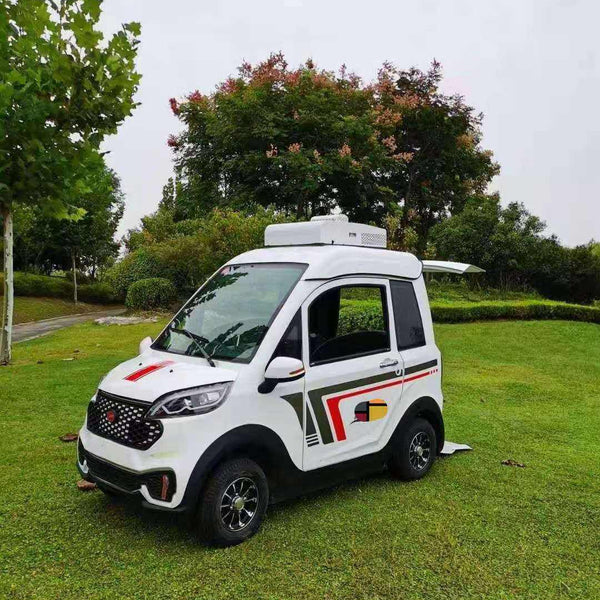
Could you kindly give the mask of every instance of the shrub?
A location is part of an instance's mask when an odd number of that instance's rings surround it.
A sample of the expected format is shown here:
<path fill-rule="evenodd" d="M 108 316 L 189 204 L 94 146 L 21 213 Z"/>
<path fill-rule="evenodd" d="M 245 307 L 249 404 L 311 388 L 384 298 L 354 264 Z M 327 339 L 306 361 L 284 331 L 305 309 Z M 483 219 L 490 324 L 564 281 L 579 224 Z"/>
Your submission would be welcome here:
<path fill-rule="evenodd" d="M 105 283 L 92 283 L 78 286 L 78 299 L 83 302 L 105 304 L 114 303 L 118 301 L 111 287 Z"/>
<path fill-rule="evenodd" d="M 166 308 L 176 298 L 176 291 L 172 282 L 164 278 L 148 278 L 139 280 L 131 284 L 128 290 L 125 303 L 128 308 L 139 310 L 149 310 L 159 308 Z"/>
<path fill-rule="evenodd" d="M 15 272 L 14 277 L 14 290 L 15 296 L 45 297 L 63 298 L 69 300 L 73 298 L 73 284 L 67 278 L 20 272 Z M 97 303 L 112 303 L 116 301 L 116 297 L 109 285 L 102 283 L 95 283 L 91 284 L 78 285 L 78 299 L 84 302 Z M 0 284 L 4 281 L 0 274 Z"/>
<path fill-rule="evenodd" d="M 145 248 L 141 248 L 127 255 L 120 261 L 114 264 L 105 274 L 103 281 L 111 287 L 115 295 L 122 300 L 126 297 L 127 291 L 131 284 L 138 280 L 161 276 L 159 265 L 155 256 Z"/>
<path fill-rule="evenodd" d="M 554 319 L 580 321 L 596 323 L 600 324 L 600 307 L 595 307 L 541 300 L 529 301 L 490 301 L 474 303 L 438 304 L 431 303 L 432 319 L 438 323 L 453 323 L 477 321 L 506 319 L 515 320 L 543 320 Z M 346 301 L 341 304 L 339 327 L 340 333 L 361 329 L 383 329 L 383 322 L 379 305 L 370 302 L 360 301 Z"/>
<path fill-rule="evenodd" d="M 433 321 L 441 323 L 451 323 L 484 320 L 510 319 L 515 320 L 541 320 L 556 319 L 591 322 L 600 324 L 600 309 L 595 307 L 541 300 L 539 301 L 507 301 L 485 302 L 468 304 L 444 305 L 431 305 Z"/>
<path fill-rule="evenodd" d="M 277 216 L 272 212 L 258 207 L 252 216 L 227 209 L 215 209 L 205 219 L 191 221 L 184 227 L 178 226 L 177 230 L 186 234 L 179 234 L 167 240 L 142 246 L 131 252 L 107 271 L 104 280 L 111 286 L 118 297 L 124 299 L 131 284 L 141 279 L 152 278 L 165 278 L 172 282 L 180 295 L 187 295 L 198 287 L 221 266 L 233 257 L 248 250 L 263 246 L 264 227 L 275 222 L 285 220 L 283 215 Z"/>

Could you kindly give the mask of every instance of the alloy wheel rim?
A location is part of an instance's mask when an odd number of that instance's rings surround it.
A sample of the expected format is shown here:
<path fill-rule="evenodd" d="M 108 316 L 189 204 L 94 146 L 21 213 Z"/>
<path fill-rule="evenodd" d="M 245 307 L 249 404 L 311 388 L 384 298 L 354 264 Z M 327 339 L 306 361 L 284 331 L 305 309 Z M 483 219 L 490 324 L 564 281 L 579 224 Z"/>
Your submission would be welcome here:
<path fill-rule="evenodd" d="M 239 531 L 248 526 L 254 517 L 258 508 L 259 496 L 258 488 L 254 481 L 248 477 L 240 477 L 233 481 L 226 489 L 222 496 L 220 506 L 220 515 L 222 523 L 227 530 L 234 531 Z"/>
<path fill-rule="evenodd" d="M 419 432 L 412 438 L 409 448 L 409 461 L 412 467 L 417 470 L 423 470 L 429 462 L 431 457 L 431 440 L 429 436 L 426 432 Z"/>

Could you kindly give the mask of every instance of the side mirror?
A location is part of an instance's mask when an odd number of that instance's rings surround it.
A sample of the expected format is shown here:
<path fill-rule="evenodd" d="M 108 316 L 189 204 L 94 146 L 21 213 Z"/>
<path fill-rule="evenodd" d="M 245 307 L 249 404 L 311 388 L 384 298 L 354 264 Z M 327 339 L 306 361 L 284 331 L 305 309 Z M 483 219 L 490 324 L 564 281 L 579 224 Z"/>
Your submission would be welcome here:
<path fill-rule="evenodd" d="M 305 371 L 303 363 L 301 360 L 295 358 L 279 356 L 272 360 L 267 367 L 265 374 L 265 380 L 259 385 L 258 390 L 261 393 L 271 393 L 278 383 L 295 380 L 304 376 Z"/>
<path fill-rule="evenodd" d="M 148 350 L 153 342 L 152 337 L 148 336 L 141 340 L 139 344 L 139 354 L 141 354 Z"/>

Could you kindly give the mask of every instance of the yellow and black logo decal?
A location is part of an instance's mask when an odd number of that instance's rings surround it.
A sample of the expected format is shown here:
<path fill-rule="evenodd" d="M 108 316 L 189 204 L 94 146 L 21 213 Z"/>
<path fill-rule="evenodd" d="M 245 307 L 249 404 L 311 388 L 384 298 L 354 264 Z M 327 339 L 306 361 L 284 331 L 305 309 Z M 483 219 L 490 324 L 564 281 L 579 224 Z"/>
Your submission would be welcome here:
<path fill-rule="evenodd" d="M 369 422 L 384 418 L 387 415 L 388 409 L 387 403 L 382 399 L 372 399 L 374 400 L 364 401 L 355 406 L 355 418 L 353 422 Z"/>

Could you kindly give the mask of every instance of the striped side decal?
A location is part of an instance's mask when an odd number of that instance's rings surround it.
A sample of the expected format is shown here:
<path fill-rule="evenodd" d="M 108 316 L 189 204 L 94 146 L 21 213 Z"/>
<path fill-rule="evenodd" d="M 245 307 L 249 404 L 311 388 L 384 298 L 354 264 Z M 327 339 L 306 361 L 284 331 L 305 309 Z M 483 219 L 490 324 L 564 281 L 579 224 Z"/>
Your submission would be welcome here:
<path fill-rule="evenodd" d="M 170 360 L 166 360 L 161 362 L 152 364 L 145 367 L 141 369 L 135 371 L 123 379 L 128 380 L 126 381 L 134 382 L 152 373 L 169 365 L 174 364 L 174 361 Z"/>
<path fill-rule="evenodd" d="M 306 442 L 308 447 L 309 447 L 320 444 L 319 443 L 318 435 L 316 434 L 315 434 L 311 436 L 306 435 Z"/>
<path fill-rule="evenodd" d="M 367 378 L 352 381 L 341 384 L 309 391 L 308 395 L 317 420 L 323 444 L 327 444 L 337 441 L 344 441 L 346 437 L 345 427 L 341 415 L 339 405 L 342 400 L 417 380 L 427 376 L 437 371 L 437 369 L 429 370 L 438 364 L 437 359 L 423 363 L 407 367 L 402 375 L 398 376 L 395 372 L 391 372 Z M 323 397 L 338 392 L 348 392 L 329 398 L 323 403 Z M 364 389 L 352 389 L 361 388 L 370 384 L 380 384 Z M 327 411 L 333 426 L 332 430 L 327 417 Z M 409 377 L 405 375 L 417 373 Z"/>
<path fill-rule="evenodd" d="M 325 444 L 346 440 L 346 433 L 339 406 L 342 400 L 417 380 L 437 372 L 438 360 L 434 360 L 407 367 L 401 375 L 397 375 L 394 371 L 308 391 L 308 398 L 316 419 L 321 441 Z M 297 416 L 301 429 L 303 425 L 303 394 L 300 392 L 282 396 L 293 408 Z M 321 443 L 311 413 L 307 406 L 306 421 L 306 442 L 309 447 Z M 324 402 L 322 398 L 339 392 L 346 392 L 330 397 Z M 333 431 L 330 424 L 330 418 L 333 426 Z M 355 389 L 370 386 L 365 389 Z"/>

